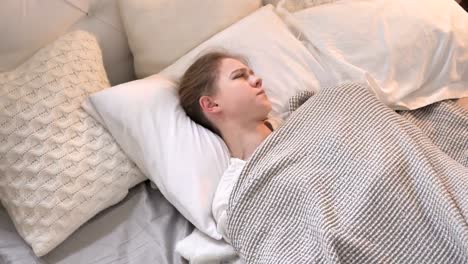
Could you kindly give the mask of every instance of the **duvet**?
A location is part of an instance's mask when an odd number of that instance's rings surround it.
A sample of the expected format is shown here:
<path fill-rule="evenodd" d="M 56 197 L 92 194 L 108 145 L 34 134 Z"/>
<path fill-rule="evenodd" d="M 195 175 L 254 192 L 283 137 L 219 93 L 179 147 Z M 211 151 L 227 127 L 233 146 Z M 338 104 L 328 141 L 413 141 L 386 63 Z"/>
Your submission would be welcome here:
<path fill-rule="evenodd" d="M 231 194 L 228 207 L 227 234 L 233 246 L 246 263 L 468 263 L 468 112 L 451 101 L 444 101 L 410 112 L 395 112 L 380 102 L 365 84 L 348 83 L 339 86 L 323 90 L 305 101 L 275 133 L 269 136 L 255 152 L 244 168 Z"/>

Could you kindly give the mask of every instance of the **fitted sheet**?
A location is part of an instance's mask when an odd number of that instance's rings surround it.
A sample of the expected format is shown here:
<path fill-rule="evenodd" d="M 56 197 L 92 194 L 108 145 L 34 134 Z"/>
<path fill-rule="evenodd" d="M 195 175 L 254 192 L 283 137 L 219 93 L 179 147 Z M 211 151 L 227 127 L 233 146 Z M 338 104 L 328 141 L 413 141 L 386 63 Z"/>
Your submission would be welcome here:
<path fill-rule="evenodd" d="M 29 247 L 17 233 L 14 226 L 4 208 L 0 206 L 0 264 L 72 264 L 76 263 L 85 264 L 89 263 L 98 264 L 110 263 L 114 264 L 167 263 L 188 263 L 174 252 L 175 244 L 191 233 L 193 227 L 162 195 L 158 190 L 151 188 L 149 180 L 132 188 L 126 198 L 117 204 L 101 212 L 81 227 L 55 249 L 41 258 L 37 258 Z"/>

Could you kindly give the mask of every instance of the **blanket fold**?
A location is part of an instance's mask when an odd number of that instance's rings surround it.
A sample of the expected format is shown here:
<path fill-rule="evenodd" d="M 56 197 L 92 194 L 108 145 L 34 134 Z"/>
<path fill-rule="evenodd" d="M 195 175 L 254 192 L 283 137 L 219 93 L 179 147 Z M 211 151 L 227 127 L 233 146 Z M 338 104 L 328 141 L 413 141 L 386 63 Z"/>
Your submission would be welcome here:
<path fill-rule="evenodd" d="M 396 113 L 380 102 L 369 90 L 365 84 L 348 83 L 323 90 L 310 98 L 292 114 L 285 124 L 263 142 L 246 165 L 230 197 L 228 212 L 228 234 L 233 246 L 246 263 L 468 263 L 468 128 L 468 114 L 451 102 L 442 102 L 416 111 Z"/>

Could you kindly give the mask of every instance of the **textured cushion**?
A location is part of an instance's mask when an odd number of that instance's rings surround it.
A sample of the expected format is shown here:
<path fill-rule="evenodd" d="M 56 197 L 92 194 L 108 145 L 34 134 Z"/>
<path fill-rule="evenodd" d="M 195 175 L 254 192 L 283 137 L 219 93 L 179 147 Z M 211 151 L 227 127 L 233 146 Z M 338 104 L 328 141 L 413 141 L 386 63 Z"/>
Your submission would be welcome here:
<path fill-rule="evenodd" d="M 204 233 L 216 239 L 220 239 L 212 214 L 212 200 L 220 178 L 227 166 L 230 154 L 222 139 L 206 129 L 190 120 L 180 106 L 175 83 L 168 81 L 166 77 L 177 80 L 198 55 L 207 48 L 222 47 L 232 52 L 241 53 L 247 57 L 253 70 L 264 80 L 264 87 L 273 104 L 274 112 L 279 113 L 286 111 L 288 98 L 301 90 L 316 90 L 319 86 L 319 82 L 314 74 L 325 75 L 320 70 L 320 66 L 301 43 L 290 32 L 284 23 L 273 11 L 271 5 L 260 9 L 209 39 L 160 74 L 114 87 L 92 95 L 90 101 L 109 130 L 122 148 L 159 188 L 168 200 L 190 221 Z M 268 43 L 269 53 L 265 53 L 264 46 L 258 43 Z"/>
<path fill-rule="evenodd" d="M 13 71 L 0 74 L 0 199 L 13 221 L 19 233 L 32 247 L 37 256 L 44 255 L 60 243 L 76 229 L 101 210 L 121 200 L 127 194 L 128 189 L 144 179 L 142 174 L 120 149 L 109 133 L 80 107 L 85 96 L 110 86 L 103 67 L 101 53 L 95 37 L 81 30 L 67 34 L 41 50 Z"/>
<path fill-rule="evenodd" d="M 176 0 L 119 0 L 120 8 L 130 47 L 134 57 L 134 64 L 137 77 L 145 77 L 157 73 L 203 41 L 255 10 L 261 6 L 261 0 L 200 0 L 196 1 Z"/>

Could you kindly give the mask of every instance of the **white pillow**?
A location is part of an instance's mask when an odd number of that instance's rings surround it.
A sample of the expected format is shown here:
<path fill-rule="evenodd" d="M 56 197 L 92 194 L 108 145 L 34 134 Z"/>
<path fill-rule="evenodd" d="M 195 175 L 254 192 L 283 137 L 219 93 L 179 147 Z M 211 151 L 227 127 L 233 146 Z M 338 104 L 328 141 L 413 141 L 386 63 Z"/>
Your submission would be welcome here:
<path fill-rule="evenodd" d="M 204 128 L 191 121 L 180 106 L 175 84 L 157 75 L 119 85 L 95 94 L 89 97 L 90 101 L 83 104 L 83 109 L 95 109 L 104 124 L 127 154 L 133 159 L 139 168 L 156 184 L 163 195 L 191 222 L 199 229 L 217 239 L 220 238 L 211 219 L 203 209 L 211 200 L 211 190 L 215 189 L 219 180 L 218 174 L 222 172 L 227 165 L 228 151 L 222 140 Z"/>
<path fill-rule="evenodd" d="M 223 47 L 232 52 L 241 52 L 250 60 L 252 68 L 264 79 L 266 91 L 274 103 L 275 112 L 284 111 L 288 98 L 300 90 L 317 88 L 319 85 L 312 71 L 318 64 L 306 49 L 289 31 L 277 15 L 273 12 L 272 7 L 268 6 L 260 9 L 212 38 L 165 70 L 163 74 L 117 86 L 108 90 L 97 93 L 89 98 L 105 124 L 124 150 L 137 164 L 148 177 L 156 183 L 165 197 L 190 221 L 204 233 L 216 239 L 221 239 L 221 235 L 217 232 L 211 209 L 213 197 L 219 180 L 228 164 L 229 156 L 228 150 L 221 139 L 211 132 L 190 120 L 180 106 L 175 85 L 162 76 L 178 79 L 200 51 L 208 47 Z M 268 54 L 264 51 L 268 44 Z"/>
<path fill-rule="evenodd" d="M 95 37 L 86 32 L 76 31 L 65 35 L 39 51 L 24 63 L 12 71 L 0 73 L 0 200 L 7 210 L 18 232 L 32 248 L 37 256 L 45 255 L 59 244 L 85 222 L 102 210 L 116 203 L 125 197 L 131 187 L 146 179 L 135 165 L 128 159 L 109 133 L 80 107 L 83 100 L 90 94 L 101 90 L 110 86 L 103 65 L 101 52 Z"/>
<path fill-rule="evenodd" d="M 292 28 L 303 33 L 306 45 L 311 53 L 322 61 L 330 74 L 335 76 L 335 82 L 365 79 L 364 74 L 369 73 L 376 80 L 381 89 L 374 89 L 382 101 L 394 109 L 415 109 L 441 100 L 468 96 L 468 14 L 455 1 L 437 0 L 398 0 L 348 1 L 344 0 L 330 4 L 318 6 L 290 14 L 284 9 L 279 10 Z"/>
<path fill-rule="evenodd" d="M 179 0 L 119 0 L 122 17 L 128 38 L 129 45 L 134 56 L 134 63 L 136 75 L 141 78 L 157 73 L 183 55 L 213 35 L 254 11 L 261 6 L 261 0 L 199 0 L 195 1 Z"/>
<path fill-rule="evenodd" d="M 160 72 L 161 75 L 176 82 L 196 58 L 200 55 L 212 49 L 221 48 L 237 54 L 244 55 L 249 61 L 249 65 L 257 75 L 263 78 L 263 84 L 272 104 L 272 115 L 278 115 L 287 112 L 287 100 L 299 92 L 305 90 L 318 91 L 321 86 L 328 85 L 329 80 L 327 72 L 305 47 L 290 31 L 273 10 L 273 6 L 269 5 L 260 9 L 250 16 L 234 25 L 228 29 L 214 36 L 194 49 L 167 68 Z"/>

